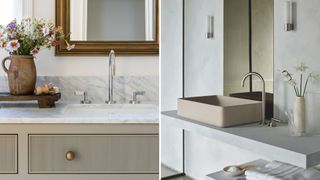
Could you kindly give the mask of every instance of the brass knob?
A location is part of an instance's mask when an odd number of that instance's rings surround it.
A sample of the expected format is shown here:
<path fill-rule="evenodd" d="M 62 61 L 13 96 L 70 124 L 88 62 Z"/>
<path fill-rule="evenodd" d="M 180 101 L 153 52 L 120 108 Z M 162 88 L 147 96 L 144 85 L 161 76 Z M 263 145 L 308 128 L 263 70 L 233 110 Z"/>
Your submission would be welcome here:
<path fill-rule="evenodd" d="M 70 161 L 74 160 L 75 156 L 75 153 L 72 151 L 68 151 L 66 154 L 66 160 Z"/>

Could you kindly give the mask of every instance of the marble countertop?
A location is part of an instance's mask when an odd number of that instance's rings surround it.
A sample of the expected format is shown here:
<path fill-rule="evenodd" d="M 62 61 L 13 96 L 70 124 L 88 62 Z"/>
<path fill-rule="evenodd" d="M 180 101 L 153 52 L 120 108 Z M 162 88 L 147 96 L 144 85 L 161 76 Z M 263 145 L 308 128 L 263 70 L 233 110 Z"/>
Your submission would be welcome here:
<path fill-rule="evenodd" d="M 8 103 L 0 105 L 0 123 L 41 123 L 75 123 L 77 124 L 88 123 L 142 123 L 140 124 L 159 123 L 159 113 L 158 106 L 150 104 L 139 104 L 135 105 L 127 104 L 117 104 L 113 105 L 101 104 L 92 104 L 88 105 L 74 104 L 57 104 L 56 108 L 42 109 L 37 107 L 37 104 L 31 103 Z"/>
<path fill-rule="evenodd" d="M 176 127 L 200 134 L 210 138 L 213 138 L 222 142 L 236 146 L 261 155 L 272 160 L 277 160 L 293 164 L 304 168 L 308 168 L 320 164 L 320 136 L 316 135 L 303 137 L 294 137 L 289 135 L 289 131 L 287 125 L 282 125 L 273 128 L 269 127 L 263 127 L 257 124 L 252 124 L 227 128 L 221 128 L 182 117 L 177 115 L 177 111 L 168 111 L 162 113 L 162 126 Z"/>

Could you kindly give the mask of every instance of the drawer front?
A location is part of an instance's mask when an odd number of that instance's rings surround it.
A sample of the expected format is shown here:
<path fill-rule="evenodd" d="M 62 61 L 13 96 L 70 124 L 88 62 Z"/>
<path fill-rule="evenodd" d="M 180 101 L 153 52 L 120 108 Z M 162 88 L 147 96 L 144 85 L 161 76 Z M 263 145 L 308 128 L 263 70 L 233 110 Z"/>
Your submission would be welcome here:
<path fill-rule="evenodd" d="M 17 162 L 18 161 L 17 158 L 18 158 L 17 154 L 18 150 L 17 151 L 18 141 L 18 136 L 16 135 L 0 135 L 0 174 L 14 174 L 18 173 Z"/>
<path fill-rule="evenodd" d="M 66 173 L 79 173 L 92 174 L 99 173 L 106 174 L 110 173 L 121 174 L 125 173 L 132 174 L 138 173 L 145 174 L 159 174 L 159 139 L 158 135 L 29 135 L 29 173 L 43 174 Z M 69 156 L 67 160 L 67 153 Z"/>

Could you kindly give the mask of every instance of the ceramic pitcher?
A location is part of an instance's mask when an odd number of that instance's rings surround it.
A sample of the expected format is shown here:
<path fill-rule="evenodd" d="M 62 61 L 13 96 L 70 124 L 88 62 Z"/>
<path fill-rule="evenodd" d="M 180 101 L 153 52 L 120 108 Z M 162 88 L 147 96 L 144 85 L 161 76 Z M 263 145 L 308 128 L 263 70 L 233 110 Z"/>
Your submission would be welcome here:
<path fill-rule="evenodd" d="M 4 71 L 7 73 L 10 93 L 13 95 L 30 95 L 34 93 L 34 91 L 36 83 L 36 69 L 33 56 L 10 56 L 3 59 L 2 64 Z M 9 68 L 6 67 L 6 63 L 7 61 L 11 61 L 10 62 Z"/>

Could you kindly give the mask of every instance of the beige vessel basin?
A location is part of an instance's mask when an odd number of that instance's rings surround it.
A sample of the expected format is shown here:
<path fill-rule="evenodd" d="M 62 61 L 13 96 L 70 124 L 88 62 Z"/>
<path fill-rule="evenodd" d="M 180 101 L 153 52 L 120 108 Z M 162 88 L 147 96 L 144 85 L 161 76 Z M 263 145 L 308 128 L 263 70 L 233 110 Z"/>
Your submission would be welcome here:
<path fill-rule="evenodd" d="M 246 124 L 257 122 L 261 121 L 261 102 L 257 101 L 231 97 L 223 96 L 203 96 L 201 97 L 196 97 L 184 98 L 178 99 L 178 115 L 184 117 L 201 122 L 206 123 L 219 127 L 227 127 Z"/>

